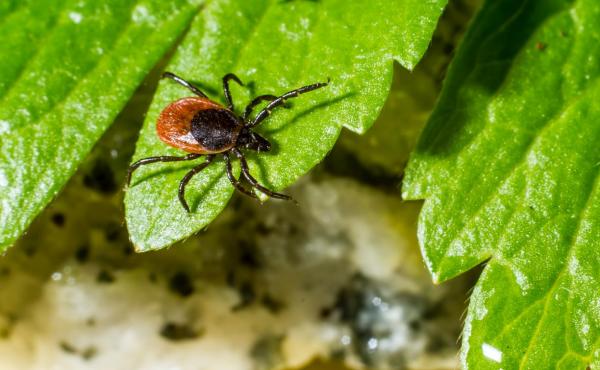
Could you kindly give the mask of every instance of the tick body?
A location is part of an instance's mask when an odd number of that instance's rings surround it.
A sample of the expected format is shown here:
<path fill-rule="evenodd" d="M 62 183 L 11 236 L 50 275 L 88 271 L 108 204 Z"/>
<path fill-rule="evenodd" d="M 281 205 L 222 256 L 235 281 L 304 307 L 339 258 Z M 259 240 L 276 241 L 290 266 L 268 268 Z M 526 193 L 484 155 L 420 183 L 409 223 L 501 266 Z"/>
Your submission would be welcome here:
<path fill-rule="evenodd" d="M 209 99 L 202 91 L 189 82 L 170 72 L 165 72 L 162 78 L 169 78 L 192 91 L 197 96 L 182 98 L 168 105 L 159 116 L 156 127 L 158 136 L 164 143 L 189 153 L 183 156 L 160 156 L 141 159 L 129 166 L 126 182 L 129 187 L 133 172 L 142 165 L 159 162 L 189 161 L 204 157 L 204 161 L 190 170 L 180 181 L 178 196 L 183 208 L 190 213 L 190 209 L 185 199 L 185 189 L 191 178 L 209 165 L 217 155 L 222 155 L 225 160 L 227 176 L 234 187 L 245 195 L 258 199 L 255 193 L 242 184 L 240 178 L 236 178 L 232 169 L 232 159 L 236 158 L 240 161 L 241 175 L 251 187 L 271 197 L 278 199 L 291 200 L 290 196 L 271 191 L 263 186 L 250 174 L 245 156 L 242 149 L 263 152 L 271 150 L 271 145 L 269 141 L 252 130 L 269 116 L 274 109 L 283 105 L 286 100 L 307 92 L 326 86 L 328 82 L 309 85 L 288 92 L 280 96 L 270 95 L 260 95 L 250 102 L 241 116 L 235 113 L 228 82 L 232 80 L 243 86 L 240 79 L 233 74 L 228 74 L 223 77 L 223 86 L 227 107 Z M 253 109 L 263 101 L 270 102 L 251 119 Z"/>
<path fill-rule="evenodd" d="M 158 119 L 156 128 L 159 138 L 167 144 L 191 153 L 202 154 L 214 154 L 223 152 L 233 148 L 243 127 L 243 123 L 238 120 L 234 113 L 222 106 L 205 98 L 195 97 L 188 97 L 173 102 L 162 111 Z"/>

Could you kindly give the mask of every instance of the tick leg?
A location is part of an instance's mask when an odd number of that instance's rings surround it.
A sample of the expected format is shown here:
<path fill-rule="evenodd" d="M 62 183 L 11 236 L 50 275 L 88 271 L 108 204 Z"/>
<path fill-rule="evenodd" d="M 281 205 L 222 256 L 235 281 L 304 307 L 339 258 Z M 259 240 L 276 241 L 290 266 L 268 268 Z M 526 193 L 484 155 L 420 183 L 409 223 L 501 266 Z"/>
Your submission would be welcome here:
<path fill-rule="evenodd" d="M 234 74 L 230 73 L 226 75 L 222 78 L 223 84 L 224 95 L 228 105 L 228 109 L 232 110 L 233 111 L 234 110 L 234 106 L 232 100 L 229 85 L 229 80 L 233 80 L 242 86 L 244 86 L 244 85 L 240 79 Z"/>
<path fill-rule="evenodd" d="M 202 154 L 187 154 L 189 155 L 178 157 L 180 156 L 160 156 L 144 158 L 137 161 L 131 165 L 128 170 L 126 178 L 126 183 L 129 187 L 133 172 L 138 168 L 143 165 L 149 164 L 157 162 L 168 162 L 183 161 L 192 160 L 200 157 Z"/>
<path fill-rule="evenodd" d="M 244 156 L 240 151 L 236 149 L 231 149 L 238 158 L 240 160 L 240 164 L 242 173 L 248 182 L 255 188 L 265 194 L 273 198 L 285 200 L 293 200 L 292 197 L 285 194 L 274 192 L 263 186 L 250 174 L 247 162 Z"/>
<path fill-rule="evenodd" d="M 206 161 L 193 168 L 184 176 L 180 182 L 178 194 L 179 200 L 185 210 L 190 214 L 190 209 L 185 199 L 185 188 L 188 183 L 192 178 L 195 175 L 201 171 L 209 165 L 213 160 L 215 156 L 213 155 L 206 155 Z"/>
<path fill-rule="evenodd" d="M 273 95 L 262 95 L 253 99 L 250 104 L 246 107 L 243 117 L 244 122 L 246 122 L 246 120 L 250 115 L 254 107 L 261 103 L 263 101 L 272 101 L 278 98 L 277 96 Z"/>
<path fill-rule="evenodd" d="M 300 95 L 320 88 L 329 85 L 329 79 L 328 82 L 311 84 L 288 92 L 280 96 L 267 105 L 264 109 L 257 114 L 255 118 L 247 127 L 251 128 L 261 123 L 264 119 L 270 115 L 273 109 L 284 104 L 287 99 L 298 97 Z"/>
<path fill-rule="evenodd" d="M 209 98 L 202 91 L 192 84 L 184 79 L 170 72 L 164 72 L 161 77 L 162 78 L 169 78 L 192 91 L 195 94 L 199 96 L 205 98 Z"/>
<path fill-rule="evenodd" d="M 236 179 L 233 173 L 232 168 L 231 160 L 229 154 L 230 153 L 224 153 L 224 156 L 226 164 L 227 175 L 229 179 L 229 180 L 236 189 L 242 193 L 248 196 L 253 198 L 258 199 L 258 196 L 244 187 L 242 185 L 239 181 L 239 179 Z"/>

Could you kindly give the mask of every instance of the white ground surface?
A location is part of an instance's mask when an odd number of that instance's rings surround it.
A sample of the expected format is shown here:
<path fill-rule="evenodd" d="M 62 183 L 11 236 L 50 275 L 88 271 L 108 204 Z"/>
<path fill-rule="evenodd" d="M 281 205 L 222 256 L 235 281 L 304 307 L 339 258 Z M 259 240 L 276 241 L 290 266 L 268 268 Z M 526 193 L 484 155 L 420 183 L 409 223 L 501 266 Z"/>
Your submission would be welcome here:
<path fill-rule="evenodd" d="M 239 250 L 241 242 L 235 237 L 219 235 L 231 233 L 236 215 L 187 244 L 205 244 L 201 272 L 191 275 L 194 292 L 185 298 L 168 289 L 168 279 L 159 273 L 151 280 L 148 264 L 110 269 L 111 283 L 98 283 L 98 275 L 108 265 L 99 256 L 83 264 L 68 257 L 44 278 L 31 274 L 25 260 L 10 265 L 10 273 L 0 278 L 1 298 L 0 331 L 6 336 L 0 340 L 0 370 L 145 369 L 255 370 L 300 367 L 315 359 L 343 353 L 347 367 L 360 368 L 365 355 L 379 368 L 452 368 L 456 367 L 455 348 L 452 344 L 430 353 L 428 348 L 442 336 L 445 329 L 424 316 L 425 307 L 435 306 L 449 294 L 449 288 L 433 286 L 419 256 L 415 236 L 417 205 L 402 203 L 398 198 L 348 180 L 331 179 L 317 182 L 306 182 L 294 190 L 301 205 L 271 202 L 257 209 L 253 223 L 265 230 L 252 239 L 261 267 L 238 266 L 234 272 L 236 283 L 223 278 L 232 268 L 230 255 L 221 250 Z M 354 311 L 352 319 L 342 319 L 344 307 L 339 304 L 340 291 L 356 280 L 366 283 L 365 292 L 359 292 L 361 308 Z M 197 337 L 183 340 L 167 339 L 159 334 L 167 322 L 182 325 Z M 239 284 L 242 280 L 251 284 L 256 299 L 243 308 L 233 309 L 241 300 Z M 277 313 L 259 302 L 266 294 L 283 305 Z M 364 327 L 375 332 L 364 333 Z"/>

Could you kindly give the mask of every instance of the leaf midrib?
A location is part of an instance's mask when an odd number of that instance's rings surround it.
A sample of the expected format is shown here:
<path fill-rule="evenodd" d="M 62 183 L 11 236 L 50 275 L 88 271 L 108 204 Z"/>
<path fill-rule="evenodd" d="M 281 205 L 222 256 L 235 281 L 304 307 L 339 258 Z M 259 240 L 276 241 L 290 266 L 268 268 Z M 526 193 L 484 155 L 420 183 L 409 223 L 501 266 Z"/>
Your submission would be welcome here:
<path fill-rule="evenodd" d="M 547 311 L 548 299 L 558 287 L 558 282 L 566 271 L 569 262 L 573 255 L 575 248 L 575 243 L 581 227 L 585 212 L 590 209 L 591 205 L 592 195 L 597 191 L 597 187 L 600 186 L 600 173 L 597 171 L 593 178 L 591 189 L 587 195 L 586 201 L 582 202 L 582 206 L 579 212 L 578 223 L 570 238 L 568 251 L 562 269 L 557 272 L 552 285 L 549 290 L 526 307 L 514 318 L 503 326 L 502 330 L 489 340 L 493 343 L 508 331 L 525 315 L 532 309 L 542 302 L 544 303 L 543 314 L 536 325 L 536 334 L 539 330 L 539 327 Z M 495 255 L 493 259 L 500 265 L 504 266 L 512 271 L 512 267 L 510 262 L 503 263 L 504 259 Z M 535 335 L 531 335 L 526 354 L 528 353 L 532 344 Z M 526 356 L 524 356 L 519 367 L 521 369 Z"/>
<path fill-rule="evenodd" d="M 578 213 L 577 224 L 573 233 L 569 234 L 569 243 L 570 247 L 567 256 L 564 260 L 562 269 L 558 273 L 554 281 L 552 286 L 549 290 L 544 299 L 544 305 L 543 312 L 538 321 L 533 335 L 530 336 L 527 348 L 519 364 L 519 368 L 523 368 L 525 361 L 531 350 L 534 339 L 538 337 L 541 329 L 541 324 L 548 313 L 547 308 L 550 296 L 559 286 L 559 281 L 564 274 L 571 260 L 576 249 L 575 243 L 580 232 L 584 214 L 591 206 L 592 194 L 595 193 L 597 186 L 600 186 L 600 181 L 599 171 L 597 171 L 592 182 L 593 184 L 589 192 L 588 192 L 586 200 Z"/>

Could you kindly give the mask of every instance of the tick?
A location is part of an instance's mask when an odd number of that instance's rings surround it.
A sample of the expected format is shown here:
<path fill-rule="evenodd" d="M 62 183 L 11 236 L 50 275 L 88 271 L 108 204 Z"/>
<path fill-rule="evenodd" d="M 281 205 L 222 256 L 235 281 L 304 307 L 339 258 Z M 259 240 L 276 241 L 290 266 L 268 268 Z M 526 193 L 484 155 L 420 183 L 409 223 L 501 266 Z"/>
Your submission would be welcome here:
<path fill-rule="evenodd" d="M 170 72 L 165 72 L 161 77 L 171 79 L 189 90 L 197 96 L 182 98 L 168 105 L 160 114 L 157 121 L 156 130 L 159 139 L 171 146 L 189 153 L 183 156 L 157 156 L 140 159 L 131 165 L 128 170 L 126 181 L 129 186 L 133 172 L 141 166 L 157 162 L 169 162 L 194 160 L 204 156 L 205 160 L 190 170 L 180 181 L 178 193 L 179 200 L 185 210 L 190 213 L 189 206 L 185 199 L 185 189 L 192 177 L 202 171 L 219 155 L 223 155 L 229 180 L 235 189 L 248 196 L 258 199 L 257 195 L 239 182 L 242 176 L 251 187 L 273 198 L 287 200 L 293 199 L 290 196 L 272 191 L 262 185 L 250 174 L 246 158 L 241 149 L 245 149 L 260 152 L 267 152 L 271 150 L 271 144 L 267 139 L 252 130 L 267 118 L 275 108 L 282 106 L 286 100 L 328 85 L 329 82 L 312 84 L 287 92 L 280 96 L 270 95 L 259 95 L 248 104 L 241 116 L 235 113 L 229 86 L 231 80 L 243 86 L 242 82 L 235 74 L 229 73 L 222 78 L 224 94 L 227 106 L 222 105 L 209 99 L 200 89 L 182 78 Z M 240 161 L 241 177 L 235 178 L 232 169 L 233 155 Z M 253 109 L 263 101 L 270 102 L 251 119 Z"/>

